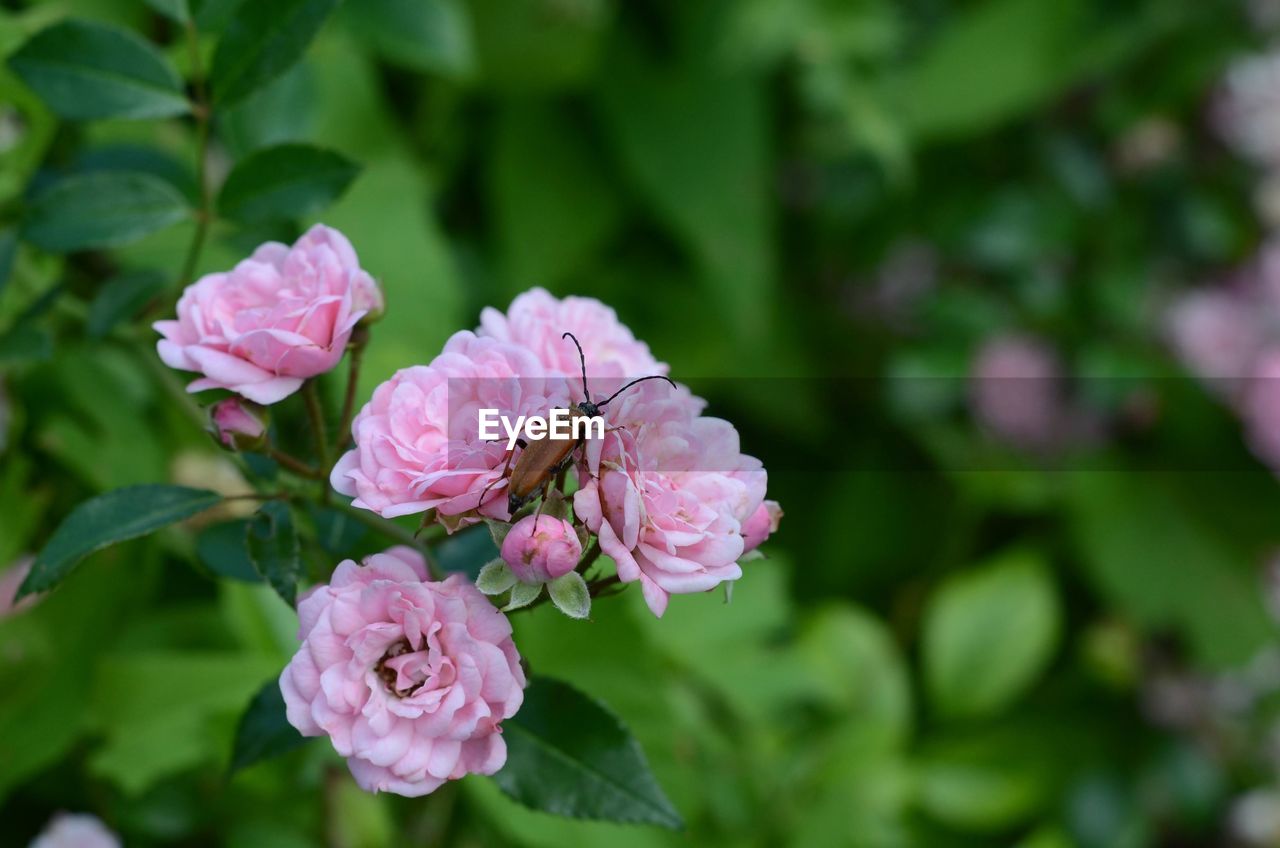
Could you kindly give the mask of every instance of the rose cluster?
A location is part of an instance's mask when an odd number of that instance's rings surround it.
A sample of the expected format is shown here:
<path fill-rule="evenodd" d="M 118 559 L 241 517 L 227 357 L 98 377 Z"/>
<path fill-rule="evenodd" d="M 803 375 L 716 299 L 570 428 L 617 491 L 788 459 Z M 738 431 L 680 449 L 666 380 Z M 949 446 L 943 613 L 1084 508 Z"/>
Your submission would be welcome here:
<path fill-rule="evenodd" d="M 419 796 L 468 773 L 493 774 L 506 760 L 500 725 L 520 708 L 526 679 L 507 618 L 489 598 L 506 595 L 506 611 L 532 604 L 546 588 L 554 605 L 575 618 L 586 618 L 596 588 L 639 582 L 648 608 L 661 617 L 672 594 L 706 591 L 742 575 L 741 563 L 777 528 L 782 510 L 766 497 L 766 474 L 760 461 L 741 452 L 737 431 L 729 422 L 704 415 L 705 402 L 671 380 L 628 382 L 670 372 L 603 302 L 585 297 L 554 297 L 538 288 L 517 297 L 506 313 L 486 308 L 476 330 L 457 332 L 428 364 L 406 366 L 380 385 L 351 422 L 350 447 L 325 474 L 332 488 L 385 519 L 418 514 L 451 532 L 487 521 L 502 555 L 483 569 L 475 586 L 458 574 L 434 580 L 420 551 L 404 546 L 338 565 L 327 583 L 312 587 L 298 602 L 301 646 L 279 679 L 289 720 L 303 735 L 327 735 L 363 789 Z M 383 310 L 381 292 L 341 233 L 317 225 L 291 247 L 269 242 L 228 273 L 209 274 L 187 288 L 177 306 L 178 320 L 157 322 L 159 355 L 169 366 L 201 373 L 188 390 L 222 389 L 232 393 L 209 408 L 214 434 L 229 450 L 271 450 L 274 432 L 266 409 L 339 364 L 356 331 Z M 575 450 L 520 516 L 509 512 L 510 471 L 525 449 L 479 438 L 479 409 L 494 409 L 511 421 L 586 401 L 601 403 L 607 433 Z M 304 464 L 273 451 L 288 471 L 316 474 Z M 601 574 L 600 553 L 616 563 L 616 575 Z"/>

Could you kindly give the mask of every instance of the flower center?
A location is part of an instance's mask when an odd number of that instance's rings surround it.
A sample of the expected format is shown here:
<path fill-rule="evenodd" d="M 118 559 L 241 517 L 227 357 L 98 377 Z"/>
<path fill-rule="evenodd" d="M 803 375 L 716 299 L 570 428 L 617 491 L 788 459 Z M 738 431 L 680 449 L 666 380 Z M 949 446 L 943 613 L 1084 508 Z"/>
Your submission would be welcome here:
<path fill-rule="evenodd" d="M 424 645 L 423 649 L 415 652 L 406 640 L 400 640 L 389 647 L 375 666 L 375 672 L 382 681 L 388 692 L 400 698 L 412 696 L 425 684 L 427 677 L 427 664 L 429 657 L 429 652 Z"/>

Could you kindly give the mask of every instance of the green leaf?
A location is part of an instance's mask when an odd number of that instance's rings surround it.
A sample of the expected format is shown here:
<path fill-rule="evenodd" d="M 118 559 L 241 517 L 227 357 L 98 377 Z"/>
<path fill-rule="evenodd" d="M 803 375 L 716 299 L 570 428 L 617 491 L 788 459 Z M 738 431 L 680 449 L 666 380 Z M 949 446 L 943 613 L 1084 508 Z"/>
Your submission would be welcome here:
<path fill-rule="evenodd" d="M 241 718 L 237 728 L 230 767 L 232 773 L 261 760 L 276 756 L 297 748 L 308 741 L 287 721 L 285 704 L 278 680 L 272 679 L 266 683 L 254 697 Z"/>
<path fill-rule="evenodd" d="M 239 519 L 209 526 L 202 531 L 196 540 L 196 551 L 201 563 L 216 575 L 245 582 L 261 582 L 262 578 L 249 555 L 246 543 L 249 519 Z"/>
<path fill-rule="evenodd" d="M 72 120 L 87 120 L 103 118 L 155 118 L 183 114 L 190 108 L 180 78 L 156 48 L 129 31 L 86 21 L 68 20 L 50 27 L 37 34 L 9 59 L 10 67 L 61 117 Z"/>
<path fill-rule="evenodd" d="M 190 209 L 183 197 L 172 185 L 153 175 L 138 173 L 105 172 L 72 175 L 58 182 L 37 197 L 29 208 L 23 231 L 25 240 L 47 251 L 58 253 L 120 245 L 134 241 L 188 217 Z"/>
<path fill-rule="evenodd" d="M 278 501 L 271 501 L 263 505 L 246 525 L 246 544 L 249 556 L 255 568 L 290 606 L 296 606 L 297 583 L 302 572 L 299 543 L 292 516 L 287 505 Z"/>
<path fill-rule="evenodd" d="M 180 486 L 148 484 L 117 489 L 81 503 L 64 519 L 37 557 L 29 574 L 20 588 L 17 597 L 50 589 L 66 577 L 83 557 L 113 544 L 139 537 L 208 509 L 222 501 L 222 496 L 211 491 Z"/>
<path fill-rule="evenodd" d="M 339 197 L 359 172 L 357 165 L 339 154 L 303 144 L 284 144 L 256 151 L 239 162 L 229 175 L 218 197 L 218 210 L 226 217 L 248 224 L 307 218 L 318 213 Z"/>
<path fill-rule="evenodd" d="M 508 752 L 506 765 L 493 778 L 508 795 L 534 809 L 567 817 L 652 824 L 673 829 L 683 828 L 683 820 L 654 779 L 638 743 L 606 707 L 562 682 L 545 678 L 532 678 L 521 709 L 502 725 Z"/>
<path fill-rule="evenodd" d="M 16 228 L 12 227 L 0 228 L 0 294 L 2 294 L 13 270 L 17 255 L 18 233 Z"/>
<path fill-rule="evenodd" d="M 497 595 L 512 589 L 518 579 L 508 565 L 502 559 L 497 559 L 490 562 L 483 567 L 476 579 L 476 587 L 485 595 Z"/>
<path fill-rule="evenodd" d="M 0 363 L 43 361 L 49 359 L 53 352 L 53 337 L 46 328 L 33 326 L 29 324 L 19 324 L 0 336 Z"/>
<path fill-rule="evenodd" d="M 501 609 L 508 611 L 522 608 L 528 606 L 542 594 L 543 584 L 539 583 L 530 584 L 517 582 L 511 587 L 508 603 Z"/>
<path fill-rule="evenodd" d="M 574 570 L 548 583 L 548 591 L 553 604 L 568 617 L 576 619 L 584 619 L 589 616 L 591 607 L 591 597 L 583 576 Z"/>
<path fill-rule="evenodd" d="M 360 35 L 379 53 L 393 62 L 418 70 L 461 76 L 469 74 L 475 64 L 470 18 L 461 0 L 361 0 L 360 4 L 347 4 L 344 11 L 345 22 Z"/>
<path fill-rule="evenodd" d="M 211 73 L 211 81 L 215 103 L 225 107 L 243 99 L 285 72 L 299 60 L 322 25 L 338 4 L 338 0 L 273 0 L 273 2 L 241 2 L 214 54 Z"/>
<path fill-rule="evenodd" d="M 566 88 L 586 81 L 597 66 L 616 5 L 610 0 L 582 0 L 576 3 L 571 14 L 566 14 L 547 0 L 469 0 L 468 5 L 472 20 L 476 51 L 483 80 L 487 84 L 509 92 L 547 92 Z"/>
<path fill-rule="evenodd" d="M 985 715 L 999 711 L 1029 686 L 1051 658 L 1061 631 L 1061 612 L 1050 572 L 1039 553 L 1021 550 L 1005 554 L 989 566 L 952 577 L 939 588 L 926 610 L 923 631 L 923 659 L 926 682 L 936 706 L 943 714 L 957 716 Z"/>
<path fill-rule="evenodd" d="M 188 24 L 191 20 L 191 11 L 188 0 L 144 0 L 147 4 L 157 12 L 180 24 Z"/>
<path fill-rule="evenodd" d="M 492 533 L 486 533 L 480 527 L 453 534 L 440 542 L 435 549 L 436 561 L 444 572 L 460 572 L 475 581 L 483 567 L 499 556 L 499 549 L 493 538 Z"/>
<path fill-rule="evenodd" d="M 91 338 L 100 339 L 107 335 L 116 325 L 138 313 L 148 302 L 162 291 L 166 283 L 162 275 L 154 271 L 141 271 L 122 274 L 113 278 L 104 284 L 90 304 L 86 322 L 86 331 Z"/>

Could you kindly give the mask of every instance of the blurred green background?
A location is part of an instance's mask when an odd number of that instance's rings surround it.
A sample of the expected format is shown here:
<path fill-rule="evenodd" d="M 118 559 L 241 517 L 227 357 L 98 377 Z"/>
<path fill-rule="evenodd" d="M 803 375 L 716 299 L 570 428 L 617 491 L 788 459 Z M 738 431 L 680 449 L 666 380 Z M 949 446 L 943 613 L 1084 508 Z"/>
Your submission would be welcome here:
<path fill-rule="evenodd" d="M 133 845 L 311 846 L 469 845 L 1096 846 L 1280 845 L 1280 655 L 1273 612 L 1280 579 L 1266 564 L 1280 541 L 1280 485 L 1248 452 L 1232 413 L 1184 375 L 1162 339 L 1162 309 L 1177 294 L 1249 259 L 1267 235 L 1252 202 L 1259 175 L 1213 131 L 1214 92 L 1233 60 L 1268 48 L 1242 3 L 1199 0 L 345 0 L 297 65 L 214 123 L 213 177 L 253 150 L 291 140 L 336 149 L 361 167 L 349 190 L 317 219 L 344 231 L 385 289 L 389 308 L 369 347 L 360 400 L 398 367 L 430 360 L 448 336 L 532 286 L 600 298 L 742 434 L 744 450 L 763 458 L 787 518 L 725 604 L 720 594 L 676 597 L 661 622 L 646 613 L 635 590 L 599 604 L 589 625 L 543 610 L 517 617 L 517 644 L 536 670 L 565 678 L 610 704 L 638 736 L 660 781 L 689 825 L 685 833 L 562 820 L 518 808 L 486 780 L 471 777 L 420 800 L 363 795 L 320 743 L 225 777 L 235 719 L 295 650 L 295 615 L 263 584 L 210 579 L 190 525 L 100 554 L 35 608 L 0 620 L 0 844 L 25 845 L 56 810 L 94 811 Z M 145 333 L 98 333 L 92 320 L 100 281 L 120 271 L 154 269 L 173 281 L 192 235 L 186 222 L 114 251 L 54 257 L 0 235 L 0 370 L 0 568 L 39 547 L 74 503 L 122 484 L 236 478 L 176 397 Z M 0 225 L 14 224 L 39 186 L 68 171 L 144 170 L 196 194 L 190 121 L 60 123 L 8 69 L 0 72 Z M 1088 437 L 1028 447 L 974 422 L 969 375 L 982 344 L 1013 333 L 1053 349 L 1072 411 L 1091 420 Z M 154 41 L 181 70 L 191 62 L 178 27 L 141 0 L 0 2 L 0 55 L 66 15 L 120 24 Z M 304 222 L 248 229 L 216 222 L 199 270 L 226 269 L 266 237 L 292 239 Z M 209 49 L 236 0 L 204 0 Z"/>

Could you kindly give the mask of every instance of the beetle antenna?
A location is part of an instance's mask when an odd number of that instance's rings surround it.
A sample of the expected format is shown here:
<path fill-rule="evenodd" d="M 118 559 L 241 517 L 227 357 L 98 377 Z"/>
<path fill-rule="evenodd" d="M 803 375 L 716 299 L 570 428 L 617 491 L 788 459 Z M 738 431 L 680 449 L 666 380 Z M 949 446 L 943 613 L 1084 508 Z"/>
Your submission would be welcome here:
<path fill-rule="evenodd" d="M 584 395 L 586 402 L 590 403 L 590 397 L 587 385 L 587 377 L 585 365 L 585 356 L 578 340 L 571 332 L 566 332 L 562 334 L 562 340 L 567 337 L 572 340 L 579 352 L 582 371 Z"/>
<path fill-rule="evenodd" d="M 644 377 L 629 382 L 604 401 L 594 404 L 598 408 L 602 408 L 627 389 L 645 380 L 658 379 L 666 380 L 674 388 L 678 388 L 674 382 L 668 377 L 661 375 L 652 375 Z"/>

